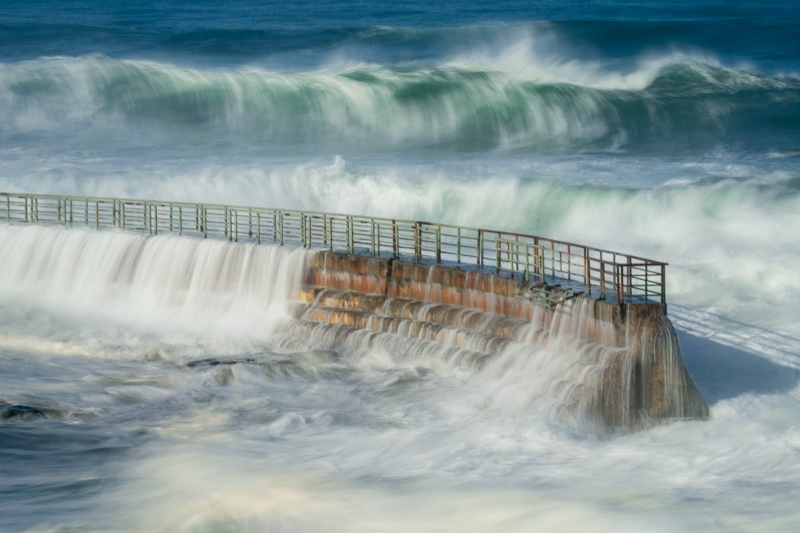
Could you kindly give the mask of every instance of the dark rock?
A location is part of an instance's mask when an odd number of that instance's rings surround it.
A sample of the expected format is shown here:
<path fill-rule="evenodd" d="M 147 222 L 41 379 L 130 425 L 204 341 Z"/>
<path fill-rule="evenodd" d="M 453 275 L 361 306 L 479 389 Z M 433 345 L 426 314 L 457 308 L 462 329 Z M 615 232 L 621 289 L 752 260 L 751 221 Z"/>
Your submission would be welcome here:
<path fill-rule="evenodd" d="M 34 407 L 19 405 L 12 405 L 0 409 L 0 419 L 4 421 L 15 419 L 18 420 L 29 420 L 37 418 L 46 418 L 47 415 L 41 410 Z"/>
<path fill-rule="evenodd" d="M 245 364 L 256 364 L 259 362 L 257 360 L 250 358 L 245 359 L 233 360 L 207 359 L 193 361 L 187 363 L 188 368 L 204 367 L 206 366 L 211 367 L 223 365 L 233 365 L 242 363 Z"/>

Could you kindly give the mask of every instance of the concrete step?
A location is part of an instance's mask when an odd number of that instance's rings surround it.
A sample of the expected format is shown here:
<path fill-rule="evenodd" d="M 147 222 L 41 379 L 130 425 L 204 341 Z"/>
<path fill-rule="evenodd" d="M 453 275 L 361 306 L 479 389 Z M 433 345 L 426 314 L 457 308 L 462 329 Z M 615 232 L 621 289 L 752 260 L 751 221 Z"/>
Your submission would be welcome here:
<path fill-rule="evenodd" d="M 503 350 L 513 339 L 471 329 L 438 323 L 394 316 L 377 315 L 368 312 L 334 307 L 312 306 L 301 316 L 302 320 L 333 325 L 340 325 L 360 329 L 365 329 L 423 339 L 461 347 L 487 354 L 495 354 Z"/>
<path fill-rule="evenodd" d="M 517 338 L 520 334 L 527 333 L 532 325 L 531 321 L 470 308 L 400 297 L 392 297 L 349 291 L 330 289 L 325 289 L 317 292 L 314 304 L 318 306 L 342 308 L 390 317 L 397 317 L 469 329 L 504 337 Z"/>

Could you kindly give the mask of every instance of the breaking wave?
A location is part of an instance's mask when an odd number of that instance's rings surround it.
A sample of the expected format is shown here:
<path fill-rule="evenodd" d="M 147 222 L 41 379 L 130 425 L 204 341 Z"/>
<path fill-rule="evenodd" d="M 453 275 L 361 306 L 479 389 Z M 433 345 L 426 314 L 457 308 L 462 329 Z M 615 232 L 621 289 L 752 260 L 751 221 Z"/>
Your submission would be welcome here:
<path fill-rule="evenodd" d="M 764 130 L 777 139 L 800 134 L 800 81 L 790 77 L 763 77 L 699 59 L 676 57 L 650 64 L 628 74 L 603 71 L 597 66 L 566 61 L 538 61 L 512 51 L 499 58 L 470 56 L 429 66 L 342 65 L 301 72 L 283 72 L 256 67 L 190 68 L 150 61 L 119 60 L 100 55 L 46 58 L 0 66 L 0 108 L 8 118 L 1 127 L 5 135 L 67 130 L 87 131 L 140 128 L 183 138 L 247 138 L 265 144 L 292 145 L 312 142 L 347 147 L 365 143 L 374 148 L 444 148 L 462 150 L 520 149 L 546 153 L 582 150 L 616 150 L 630 146 L 661 152 L 695 148 L 752 134 L 753 128 Z"/>

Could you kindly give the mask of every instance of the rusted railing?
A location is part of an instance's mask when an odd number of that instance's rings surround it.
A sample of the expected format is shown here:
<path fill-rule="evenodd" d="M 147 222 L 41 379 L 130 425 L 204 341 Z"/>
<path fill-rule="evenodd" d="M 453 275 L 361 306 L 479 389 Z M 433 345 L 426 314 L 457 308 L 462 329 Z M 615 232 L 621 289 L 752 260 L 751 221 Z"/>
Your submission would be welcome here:
<path fill-rule="evenodd" d="M 112 198 L 0 193 L 0 220 L 9 223 L 47 224 L 98 229 L 114 228 L 156 235 L 162 233 L 226 238 L 235 241 L 268 242 L 384 256 L 405 257 L 415 260 L 494 270 L 499 273 L 531 282 L 568 283 L 586 290 L 590 295 L 622 302 L 639 301 L 655 301 L 665 306 L 665 263 L 563 241 L 516 233 L 425 222 L 318 212 L 194 203 Z"/>

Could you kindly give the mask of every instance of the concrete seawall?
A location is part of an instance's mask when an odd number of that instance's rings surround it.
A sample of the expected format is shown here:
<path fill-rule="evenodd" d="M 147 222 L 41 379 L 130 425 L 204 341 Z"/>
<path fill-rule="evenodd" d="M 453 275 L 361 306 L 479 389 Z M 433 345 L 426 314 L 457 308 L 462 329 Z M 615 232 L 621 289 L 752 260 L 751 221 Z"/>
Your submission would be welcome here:
<path fill-rule="evenodd" d="M 540 409 L 558 420 L 598 422 L 610 428 L 637 428 L 667 419 L 708 417 L 708 408 L 686 372 L 672 325 L 666 317 L 666 263 L 540 236 L 427 222 L 269 208 L 117 198 L 96 198 L 0 192 L 0 219 L 11 225 L 45 225 L 131 232 L 152 236 L 167 234 L 236 243 L 268 244 L 323 251 L 302 254 L 304 267 L 290 267 L 292 280 L 289 298 L 299 302 L 285 342 L 348 351 L 376 348 L 398 357 L 432 357 L 449 365 L 494 375 L 494 383 L 513 383 L 516 407 Z M 268 297 L 273 289 L 245 283 L 240 289 L 241 299 Z M 213 283 L 236 287 L 249 279 L 234 277 Z M 233 265 L 244 255 L 243 248 L 229 258 Z M 207 274 L 214 279 L 230 265 Z M 263 269 L 278 268 L 266 259 Z"/>
<path fill-rule="evenodd" d="M 490 273 L 462 270 L 450 267 L 332 252 L 318 252 L 307 271 L 300 299 L 306 304 L 296 315 L 309 331 L 319 323 L 336 328 L 339 336 L 346 336 L 349 331 L 368 330 L 444 342 L 496 357 L 521 343 L 559 350 L 596 371 L 594 379 L 585 378 L 591 392 L 583 399 L 607 426 L 617 428 L 637 428 L 668 419 L 708 417 L 708 408 L 684 368 L 675 333 L 660 304 L 620 304 L 569 293 L 559 288 L 539 287 L 534 291 L 518 281 Z"/>

